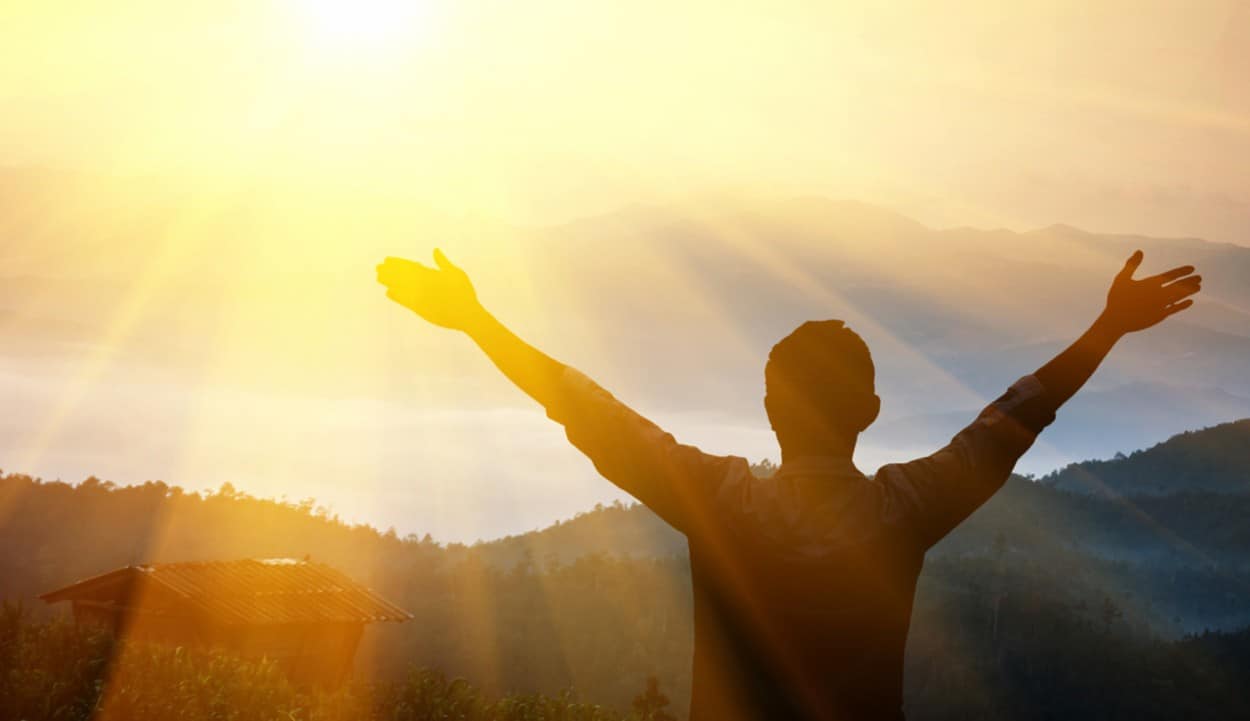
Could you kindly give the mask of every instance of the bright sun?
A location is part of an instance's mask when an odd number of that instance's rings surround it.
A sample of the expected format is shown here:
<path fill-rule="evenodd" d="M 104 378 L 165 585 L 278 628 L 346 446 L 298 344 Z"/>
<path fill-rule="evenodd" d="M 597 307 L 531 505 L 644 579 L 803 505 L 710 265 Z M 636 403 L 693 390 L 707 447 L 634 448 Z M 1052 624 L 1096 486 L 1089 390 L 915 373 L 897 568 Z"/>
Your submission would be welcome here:
<path fill-rule="evenodd" d="M 293 0 L 309 26 L 309 30 L 319 44 L 355 51 L 383 50 L 388 45 L 408 41 L 422 29 L 432 0 Z"/>

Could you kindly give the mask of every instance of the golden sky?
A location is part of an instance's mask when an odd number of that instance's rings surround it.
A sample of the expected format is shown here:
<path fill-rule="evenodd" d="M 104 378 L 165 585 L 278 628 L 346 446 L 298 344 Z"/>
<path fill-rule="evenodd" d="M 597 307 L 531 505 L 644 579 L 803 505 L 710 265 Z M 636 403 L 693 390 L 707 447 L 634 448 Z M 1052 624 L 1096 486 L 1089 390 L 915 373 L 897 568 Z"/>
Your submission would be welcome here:
<path fill-rule="evenodd" d="M 289 182 L 341 183 L 420 199 L 436 207 L 485 213 L 509 220 L 561 220 L 658 196 L 725 187 L 811 192 L 883 202 L 933 223 L 1020 226 L 1062 221 L 1091 228 L 1237 240 L 1246 232 L 1250 161 L 1250 9 L 1238 0 L 1187 2 L 891 2 L 631 2 L 430 0 L 272 0 L 167 3 L 151 0 L 9 2 L 0 7 L 0 102 L 4 111 L 0 156 L 5 162 L 165 175 L 226 184 Z"/>

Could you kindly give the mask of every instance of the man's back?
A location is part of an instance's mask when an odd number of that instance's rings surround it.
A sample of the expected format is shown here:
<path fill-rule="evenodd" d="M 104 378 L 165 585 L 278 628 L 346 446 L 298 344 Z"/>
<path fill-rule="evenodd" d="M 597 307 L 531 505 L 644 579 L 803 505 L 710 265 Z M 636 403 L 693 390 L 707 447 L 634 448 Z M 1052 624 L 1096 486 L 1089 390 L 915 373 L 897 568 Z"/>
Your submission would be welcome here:
<path fill-rule="evenodd" d="M 847 463 L 811 461 L 783 465 L 777 475 L 757 485 L 756 493 L 772 492 L 775 497 L 757 505 L 754 515 L 722 507 L 728 522 L 689 537 L 694 592 L 695 648 L 691 718 L 697 721 L 748 719 L 901 719 L 902 661 L 916 583 L 925 550 L 906 537 L 875 523 L 870 481 Z M 798 514 L 787 522 L 783 505 L 793 505 Z"/>
<path fill-rule="evenodd" d="M 915 585 L 926 550 L 995 493 L 1040 430 L 1054 418 L 1052 401 L 1034 376 L 1023 377 L 937 453 L 903 464 L 885 465 L 871 480 L 855 469 L 849 458 L 825 456 L 786 460 L 773 478 L 754 479 L 744 458 L 711 455 L 681 444 L 580 373 L 566 369 L 562 402 L 548 405 L 548 415 L 564 425 L 568 439 L 591 458 L 599 472 L 628 490 L 688 537 L 693 578 L 696 635 L 691 718 L 697 721 L 895 719 L 901 717 L 902 660 Z"/>

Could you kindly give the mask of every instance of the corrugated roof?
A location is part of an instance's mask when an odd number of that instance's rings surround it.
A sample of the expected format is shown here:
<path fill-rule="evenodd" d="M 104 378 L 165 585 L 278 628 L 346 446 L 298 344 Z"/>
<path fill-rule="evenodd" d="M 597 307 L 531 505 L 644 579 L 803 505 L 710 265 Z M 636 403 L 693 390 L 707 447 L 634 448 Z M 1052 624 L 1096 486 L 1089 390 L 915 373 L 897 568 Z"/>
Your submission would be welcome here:
<path fill-rule="evenodd" d="M 281 624 L 285 623 L 403 621 L 411 619 L 412 615 L 325 564 L 289 559 L 244 559 L 246 560 L 170 563 L 132 566 L 95 577 L 43 595 L 44 601 L 53 602 L 100 595 L 100 584 L 114 584 L 119 595 L 134 587 L 129 584 L 116 584 L 119 575 L 144 578 L 170 591 L 219 622 L 227 624 Z M 125 604 L 126 598 L 112 598 L 115 602 Z"/>

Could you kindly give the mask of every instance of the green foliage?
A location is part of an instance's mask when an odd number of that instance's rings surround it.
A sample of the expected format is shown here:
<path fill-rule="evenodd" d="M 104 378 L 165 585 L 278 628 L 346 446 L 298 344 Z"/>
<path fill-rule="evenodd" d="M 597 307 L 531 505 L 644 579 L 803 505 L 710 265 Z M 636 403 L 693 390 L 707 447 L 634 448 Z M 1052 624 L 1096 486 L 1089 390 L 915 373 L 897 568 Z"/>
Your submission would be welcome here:
<path fill-rule="evenodd" d="M 105 632 L 75 626 L 65 621 L 31 622 L 19 606 L 5 603 L 0 622 L 0 721 L 272 721 L 276 719 L 303 721 L 663 721 L 666 716 L 642 713 L 625 716 L 601 706 L 578 701 L 568 690 L 555 696 L 520 694 L 491 699 L 462 679 L 448 680 L 441 672 L 414 668 L 398 681 L 370 683 L 357 680 L 331 691 L 302 688 L 292 685 L 273 662 L 244 660 L 218 652 L 144 644 L 118 643 Z"/>
<path fill-rule="evenodd" d="M 357 660 L 372 678 L 394 679 L 411 663 L 474 679 L 485 692 L 497 695 L 513 691 L 555 693 L 574 686 L 614 709 L 625 710 L 651 673 L 680 695 L 674 703 L 683 709 L 690 682 L 690 586 L 684 559 L 630 559 L 593 554 L 566 561 L 538 556 L 507 566 L 492 562 L 483 548 L 445 548 L 426 538 L 389 536 L 367 526 L 346 524 L 326 514 L 319 516 L 311 499 L 297 504 L 254 498 L 227 488 L 204 496 L 156 482 L 126 488 L 93 481 L 78 486 L 17 476 L 0 477 L 0 506 L 12 511 L 0 527 L 0 575 L 3 597 L 34 602 L 37 614 L 51 615 L 54 610 L 35 600 L 38 594 L 130 563 L 308 555 L 338 568 L 416 615 L 413 622 L 367 629 Z M 605 505 L 603 513 L 628 513 L 627 507 Z"/>
<path fill-rule="evenodd" d="M 647 721 L 676 721 L 675 717 L 670 714 L 667 709 L 670 704 L 669 698 L 660 691 L 658 679 L 654 676 L 648 676 L 646 689 L 633 700 L 632 707 L 636 715 Z"/>
<path fill-rule="evenodd" d="M 117 643 L 109 634 L 63 621 L 32 622 L 20 608 L 6 603 L 0 613 L 0 721 L 676 721 L 654 675 L 634 698 L 630 714 L 578 700 L 573 693 L 489 695 L 462 678 L 449 678 L 441 672 L 414 668 L 394 681 L 354 680 L 331 691 L 295 687 L 268 660 L 244 660 L 218 652 L 144 644 Z M 917 610 L 927 623 L 913 637 L 909 662 L 908 717 L 914 721 L 946 719 L 1131 719 L 1146 721 L 1182 718 L 1250 719 L 1250 631 L 1228 634 L 1210 633 L 1171 642 L 1139 637 L 1116 617 L 1107 620 L 1102 607 L 1086 608 L 1023 594 L 1009 582 L 972 604 L 939 604 Z M 948 624 L 928 623 L 943 614 L 950 616 Z"/>
<path fill-rule="evenodd" d="M 918 607 L 909 645 L 906 703 L 908 721 L 1013 719 L 1018 721 L 1132 719 L 1136 721 L 1170 721 L 1174 719 L 1250 719 L 1250 629 L 1234 633 L 1207 633 L 1169 642 L 1141 633 L 1110 598 L 1095 602 L 1060 600 L 1008 580 L 977 598 L 953 602 L 948 599 Z"/>

